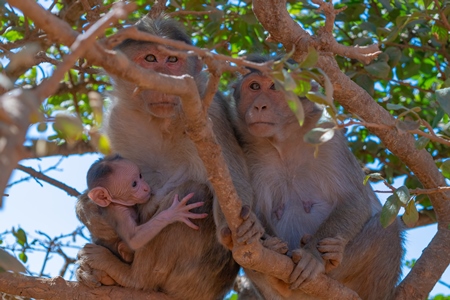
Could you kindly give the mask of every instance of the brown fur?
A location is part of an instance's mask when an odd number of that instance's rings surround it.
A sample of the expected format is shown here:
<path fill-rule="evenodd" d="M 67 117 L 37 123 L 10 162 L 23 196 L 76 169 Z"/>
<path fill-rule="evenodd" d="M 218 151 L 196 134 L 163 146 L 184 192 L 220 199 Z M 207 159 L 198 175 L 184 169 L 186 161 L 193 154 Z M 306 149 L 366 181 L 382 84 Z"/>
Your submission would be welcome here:
<path fill-rule="evenodd" d="M 301 100 L 306 116 L 304 124 L 301 128 L 294 115 L 289 109 L 281 91 L 270 89 L 264 90 L 254 83 L 269 87 L 271 79 L 254 71 L 237 82 L 235 92 L 234 123 L 246 156 L 255 196 L 254 210 L 263 223 L 267 232 L 287 241 L 290 251 L 300 247 L 300 240 L 306 233 L 313 236 L 301 251 L 307 256 L 302 258 L 291 276 L 292 283 L 304 276 L 299 281 L 308 280 L 318 273 L 326 271 L 316 245 L 324 238 L 342 237 L 346 245 L 342 264 L 328 274 L 354 290 L 364 299 L 388 299 L 392 297 L 395 285 L 399 279 L 403 252 L 400 225 L 396 222 L 386 229 L 382 228 L 379 221 L 380 204 L 370 186 L 363 186 L 364 176 L 356 159 L 347 147 L 346 140 L 342 133 L 337 131 L 331 140 L 319 146 L 318 157 L 314 157 L 315 147 L 303 141 L 304 135 L 315 126 L 321 115 L 319 108 L 305 98 Z M 289 290 L 286 284 L 284 291 L 265 275 L 248 270 L 248 275 L 265 299 L 312 299 L 298 290 Z M 311 274 L 302 274 L 301 265 L 304 259 L 312 257 L 317 259 L 312 259 Z M 257 57 L 254 61 L 260 62 L 268 59 Z M 326 123 L 322 127 L 330 127 Z M 272 129 L 274 134 L 268 134 Z"/>
<path fill-rule="evenodd" d="M 208 181 L 206 171 L 191 140 L 186 135 L 180 102 L 177 97 L 152 91 L 142 91 L 133 95 L 136 85 L 114 78 L 113 102 L 107 118 L 106 133 L 110 139 L 113 151 L 134 162 L 140 167 L 143 176 L 151 186 L 154 193 L 148 204 L 140 206 L 141 221 L 144 222 L 156 213 L 169 207 L 176 193 L 182 197 L 191 192 L 196 193 L 190 202 L 205 201 L 205 205 L 193 211 L 209 213 L 207 218 L 194 221 L 201 229 L 195 231 L 183 224 L 171 224 L 145 246 L 135 252 L 134 261 L 129 265 L 122 263 L 105 248 L 94 245 L 87 245 L 80 253 L 80 271 L 77 278 L 84 281 L 92 280 L 90 268 L 104 270 L 120 285 L 152 291 L 161 291 L 176 299 L 209 300 L 222 298 L 232 285 L 239 267 L 232 258 L 231 252 L 218 242 L 216 236 L 226 225 Z M 222 148 L 238 193 L 244 204 L 250 204 L 253 197 L 242 152 L 234 136 L 222 98 L 216 97 L 208 111 L 213 125 L 213 129 Z M 139 29 L 149 31 L 158 35 L 185 41 L 185 35 L 174 21 L 143 19 L 138 25 Z M 160 65 L 154 69 L 163 73 L 177 74 L 181 72 L 193 75 L 198 83 L 200 92 L 204 91 L 205 77 L 200 73 L 201 65 L 197 58 L 191 57 L 182 64 L 181 68 L 175 71 Z M 128 41 L 118 48 L 136 62 L 145 68 L 149 62 L 135 58 L 143 51 L 161 56 L 165 54 L 156 50 L 152 44 L 133 41 Z M 158 101 L 169 101 L 174 107 L 160 105 Z"/>

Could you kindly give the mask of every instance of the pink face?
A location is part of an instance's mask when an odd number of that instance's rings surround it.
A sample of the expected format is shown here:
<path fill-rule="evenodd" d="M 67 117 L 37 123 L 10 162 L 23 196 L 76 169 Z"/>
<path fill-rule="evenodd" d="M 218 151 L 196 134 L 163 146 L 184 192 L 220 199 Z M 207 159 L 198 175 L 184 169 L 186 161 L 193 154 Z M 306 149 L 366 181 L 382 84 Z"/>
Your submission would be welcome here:
<path fill-rule="evenodd" d="M 128 206 L 145 203 L 148 201 L 151 193 L 150 187 L 143 178 L 137 165 L 128 160 L 121 160 L 114 163 L 114 171 L 109 180 L 108 181 L 109 190 L 112 194 L 113 202 Z"/>
<path fill-rule="evenodd" d="M 259 137 L 274 137 L 277 133 L 281 133 L 284 127 L 295 121 L 295 116 L 289 107 L 283 93 L 275 89 L 275 86 L 271 78 L 257 73 L 252 73 L 244 78 L 241 87 L 241 98 L 237 108 L 239 116 L 245 123 L 251 135 Z"/>
<path fill-rule="evenodd" d="M 188 62 L 185 58 L 174 56 L 160 50 L 158 47 L 164 47 L 153 44 L 148 44 L 144 43 L 127 50 L 127 53 L 134 62 L 143 68 L 155 71 L 163 74 L 179 76 L 186 74 L 194 75 L 195 70 L 193 66 L 190 71 Z M 140 93 L 139 97 L 146 103 L 150 112 L 157 117 L 166 118 L 171 117 L 179 112 L 180 101 L 179 97 L 172 95 L 166 94 L 156 91 L 145 90 Z"/>

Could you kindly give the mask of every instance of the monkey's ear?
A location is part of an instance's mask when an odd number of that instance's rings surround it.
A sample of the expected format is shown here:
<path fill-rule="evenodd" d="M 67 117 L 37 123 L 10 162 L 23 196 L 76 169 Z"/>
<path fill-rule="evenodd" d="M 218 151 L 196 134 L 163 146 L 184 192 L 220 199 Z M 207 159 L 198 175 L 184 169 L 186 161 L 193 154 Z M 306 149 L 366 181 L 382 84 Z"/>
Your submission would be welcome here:
<path fill-rule="evenodd" d="M 106 189 L 102 187 L 94 187 L 88 194 L 89 198 L 93 201 L 98 205 L 102 207 L 106 207 L 111 203 L 112 199 L 110 194 L 107 189 Z"/>

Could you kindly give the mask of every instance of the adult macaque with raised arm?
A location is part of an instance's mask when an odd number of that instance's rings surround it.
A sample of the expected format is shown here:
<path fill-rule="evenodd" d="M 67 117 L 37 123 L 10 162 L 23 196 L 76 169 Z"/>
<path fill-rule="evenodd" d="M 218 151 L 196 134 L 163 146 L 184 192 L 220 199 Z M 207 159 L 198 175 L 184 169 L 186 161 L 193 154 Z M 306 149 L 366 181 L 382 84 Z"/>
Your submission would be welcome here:
<path fill-rule="evenodd" d="M 99 206 L 102 211 L 102 215 L 105 219 L 116 231 L 123 242 L 125 242 L 126 246 L 119 244 L 118 251 L 124 261 L 131 262 L 132 259 L 128 259 L 128 255 L 123 252 L 127 246 L 133 251 L 139 249 L 161 232 L 162 229 L 175 222 L 183 222 L 188 226 L 198 231 L 198 226 L 191 222 L 189 218 L 196 219 L 206 218 L 207 214 L 198 214 L 190 212 L 191 209 L 202 206 L 204 202 L 198 202 L 186 205 L 188 200 L 192 198 L 193 193 L 187 195 L 180 202 L 175 194 L 172 205 L 167 209 L 162 211 L 143 224 L 138 225 L 138 220 L 136 204 L 145 204 L 150 198 L 151 190 L 148 184 L 144 180 L 137 165 L 129 160 L 125 159 L 118 155 L 113 155 L 100 159 L 93 164 L 88 171 L 87 176 L 88 194 L 89 198 Z"/>
<path fill-rule="evenodd" d="M 219 232 L 227 226 L 209 182 L 206 170 L 193 143 L 186 134 L 185 122 L 179 97 L 158 91 L 139 88 L 133 83 L 114 77 L 113 82 L 112 102 L 105 121 L 105 132 L 109 138 L 112 150 L 138 165 L 146 182 L 151 183 L 153 194 L 151 201 L 139 206 L 140 222 L 144 223 L 154 215 L 172 206 L 174 194 L 185 195 L 195 193 L 188 203 L 204 202 L 203 206 L 193 209 L 194 213 L 207 213 L 208 217 L 192 221 L 200 228 L 196 231 L 178 222 L 166 227 L 153 239 L 144 246 L 136 250 L 133 262 L 129 265 L 122 262 L 103 247 L 91 245 L 79 251 L 80 267 L 77 271 L 77 279 L 90 285 L 99 281 L 91 269 L 104 271 L 122 286 L 166 293 L 174 299 L 197 300 L 221 299 L 231 288 L 239 268 L 230 251 L 218 241 Z M 189 74 L 196 80 L 199 94 L 203 95 L 208 77 L 201 72 L 203 64 L 196 56 L 174 55 L 175 50 L 165 51 L 164 46 L 144 41 L 126 40 L 115 49 L 149 73 L 156 72 L 177 76 Z M 238 194 L 248 211 L 253 195 L 242 150 L 236 140 L 223 98 L 217 95 L 207 111 L 214 131 L 220 145 Z M 135 25 L 141 31 L 191 44 L 191 39 L 176 21 L 161 17 L 152 19 L 145 17 Z M 246 219 L 245 236 L 261 237 L 263 228 L 251 212 Z M 92 201 L 84 202 L 83 206 L 88 207 Z M 90 213 L 86 209 L 80 211 L 85 214 Z M 96 216 L 90 216 L 85 219 L 92 219 Z"/>
<path fill-rule="evenodd" d="M 277 236 L 287 242 L 296 266 L 291 274 L 289 285 L 269 278 L 265 275 L 252 271 L 246 272 L 265 299 L 311 299 L 296 288 L 325 271 L 332 277 L 357 292 L 362 299 L 388 299 L 393 296 L 394 288 L 399 279 L 403 252 L 400 225 L 396 222 L 384 230 L 379 221 L 381 205 L 369 185 L 363 186 L 364 175 L 359 164 L 348 148 L 345 138 L 341 132 L 336 130 L 332 139 L 317 147 L 304 141 L 304 135 L 316 126 L 322 114 L 322 109 L 306 98 L 300 98 L 305 114 L 304 125 L 300 126 L 296 117 L 288 105 L 283 92 L 276 89 L 272 78 L 253 70 L 235 83 L 233 117 L 239 140 L 245 152 L 255 197 L 254 208 L 268 234 Z M 247 58 L 255 62 L 266 62 L 268 58 L 259 55 Z M 320 123 L 320 127 L 329 128 L 332 124 Z M 338 252 L 345 247 L 342 260 Z M 304 247 L 299 246 L 303 236 Z"/>

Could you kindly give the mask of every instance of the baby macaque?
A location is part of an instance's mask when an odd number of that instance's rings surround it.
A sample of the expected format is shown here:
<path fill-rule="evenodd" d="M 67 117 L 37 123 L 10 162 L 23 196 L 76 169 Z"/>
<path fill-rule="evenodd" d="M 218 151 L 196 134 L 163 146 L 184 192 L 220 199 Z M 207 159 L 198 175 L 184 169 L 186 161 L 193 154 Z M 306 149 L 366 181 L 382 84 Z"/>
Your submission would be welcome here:
<path fill-rule="evenodd" d="M 151 189 L 147 183 L 143 178 L 137 165 L 129 160 L 117 155 L 113 155 L 98 160 L 91 166 L 87 174 L 88 193 L 88 197 L 99 206 L 106 221 L 117 233 L 120 239 L 117 243 L 117 251 L 125 262 L 132 262 L 134 251 L 143 246 L 155 237 L 163 228 L 172 223 L 179 221 L 198 231 L 198 226 L 193 223 L 190 219 L 201 219 L 207 217 L 206 213 L 196 213 L 190 212 L 191 209 L 202 206 L 205 202 L 199 202 L 187 204 L 188 200 L 191 199 L 194 193 L 187 194 L 180 202 L 175 194 L 172 205 L 167 209 L 162 211 L 143 224 L 139 225 L 136 204 L 143 204 L 147 202 L 151 195 Z"/>

